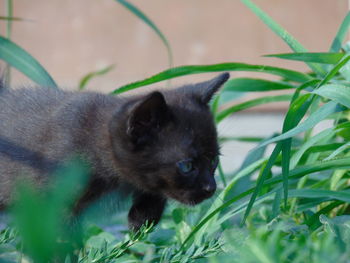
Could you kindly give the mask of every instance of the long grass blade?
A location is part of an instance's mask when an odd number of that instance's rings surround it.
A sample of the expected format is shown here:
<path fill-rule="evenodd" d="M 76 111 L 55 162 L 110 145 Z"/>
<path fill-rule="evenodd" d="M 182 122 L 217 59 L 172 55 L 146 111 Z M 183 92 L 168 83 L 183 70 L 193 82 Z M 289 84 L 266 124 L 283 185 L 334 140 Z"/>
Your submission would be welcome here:
<path fill-rule="evenodd" d="M 329 82 L 339 71 L 343 66 L 345 66 L 350 59 L 350 55 L 347 55 L 337 64 L 330 70 L 322 80 L 317 87 L 317 88 L 320 87 L 325 84 Z"/>
<path fill-rule="evenodd" d="M 5 38 L 0 36 L 0 58 L 9 64 L 17 69 L 35 82 L 42 86 L 52 87 L 53 88 L 57 88 L 56 84 L 52 78 L 42 66 L 33 57 L 20 47 L 11 41 Z"/>
<path fill-rule="evenodd" d="M 13 18 L 13 0 L 8 0 L 6 1 L 7 17 L 11 19 L 6 20 L 6 38 L 9 40 L 11 40 L 12 30 L 12 20 L 11 18 Z M 9 63 L 6 64 L 5 73 L 5 83 L 7 86 L 11 86 L 11 68 L 9 64 Z"/>
<path fill-rule="evenodd" d="M 268 15 L 250 0 L 242 0 L 240 1 L 244 4 L 270 28 L 273 32 L 277 35 L 295 52 L 307 52 L 307 49 L 300 44 L 295 38 L 276 22 Z M 318 65 L 311 63 L 307 62 L 306 64 L 317 74 L 320 75 L 324 75 L 324 70 Z"/>
<path fill-rule="evenodd" d="M 300 178 L 308 174 L 309 174 L 321 171 L 337 169 L 350 169 L 350 158 L 343 158 L 341 159 L 327 161 L 317 162 L 310 165 L 302 166 L 294 169 L 290 171 L 289 179 L 295 179 Z M 184 248 L 186 245 L 204 225 L 206 225 L 209 220 L 217 214 L 223 210 L 230 206 L 234 203 L 244 198 L 250 194 L 253 193 L 256 187 L 253 187 L 227 201 L 213 211 L 208 215 L 203 218 L 192 230 L 181 245 L 181 248 Z M 270 187 L 278 183 L 282 182 L 282 174 L 272 178 L 265 181 L 263 185 L 270 186 Z M 289 197 L 292 197 L 291 192 Z M 228 183 L 228 188 L 230 185 Z"/>
<path fill-rule="evenodd" d="M 342 201 L 349 203 L 350 203 L 350 191 L 348 190 L 340 191 L 336 191 L 320 189 L 293 189 L 295 190 L 290 190 L 290 197 L 294 197 L 313 198 L 327 198 Z"/>
<path fill-rule="evenodd" d="M 318 95 L 336 102 L 348 108 L 350 108 L 350 88 L 345 86 L 334 84 L 326 84 L 328 85 L 324 85 L 317 89 L 312 92 L 313 93 Z"/>
<path fill-rule="evenodd" d="M 313 113 L 303 122 L 294 128 L 285 133 L 282 134 L 260 145 L 260 147 L 272 143 L 282 140 L 290 138 L 313 127 L 318 123 L 326 118 L 330 115 L 336 112 L 342 111 L 342 108 L 337 105 L 337 103 L 333 102 L 328 102 L 328 103 L 319 108 L 318 110 Z"/>
<path fill-rule="evenodd" d="M 343 145 L 338 148 L 333 152 L 326 158 L 323 160 L 326 161 L 331 160 L 332 159 L 339 155 L 339 154 L 343 152 L 350 147 L 350 143 L 347 143 Z"/>
<path fill-rule="evenodd" d="M 287 83 L 267 80 L 262 79 L 242 78 L 237 78 L 229 80 L 225 84 L 223 90 L 226 91 L 231 91 L 252 92 L 260 92 L 276 90 L 292 89 L 296 87 L 295 86 L 291 84 Z"/>
<path fill-rule="evenodd" d="M 267 147 L 256 148 L 248 153 L 242 164 L 236 173 L 232 177 L 230 181 L 225 187 L 225 188 L 216 199 L 208 211 L 205 215 L 206 216 L 216 209 L 218 207 L 222 205 L 227 198 L 238 181 L 244 177 L 248 177 L 249 176 L 263 165 L 267 160 L 263 157 Z M 217 229 L 219 227 L 216 220 L 218 216 L 215 216 L 201 230 L 196 236 L 196 240 L 200 240 L 204 233 L 208 232 L 209 228 L 213 231 L 213 229 Z M 264 139 L 268 141 L 268 138 Z"/>
<path fill-rule="evenodd" d="M 292 169 L 294 169 L 297 165 L 300 160 L 306 151 L 312 147 L 312 146 L 321 141 L 327 140 L 334 136 L 335 132 L 333 128 L 329 128 L 313 136 L 308 140 L 295 152 L 291 158 L 290 163 L 291 170 Z"/>
<path fill-rule="evenodd" d="M 13 16 L 13 0 L 8 0 L 6 1 L 7 11 L 7 17 L 10 19 L 7 19 L 6 26 L 6 37 L 9 39 L 11 39 L 12 31 L 12 20 L 16 20 L 15 19 Z"/>
<path fill-rule="evenodd" d="M 96 77 L 104 75 L 108 73 L 112 70 L 113 70 L 115 66 L 114 65 L 110 65 L 108 66 L 103 68 L 99 70 L 92 72 L 89 73 L 82 78 L 79 83 L 78 89 L 81 90 L 85 89 L 85 88 L 90 80 Z"/>
<path fill-rule="evenodd" d="M 292 102 L 286 115 L 285 119 L 283 123 L 282 133 L 286 133 L 297 125 L 305 115 L 311 104 L 313 100 L 311 94 L 305 94 Z M 288 194 L 288 182 L 290 162 L 292 141 L 292 137 L 282 141 L 282 164 L 283 186 L 283 191 L 284 195 L 285 207 L 287 206 Z"/>
<path fill-rule="evenodd" d="M 272 167 L 281 151 L 282 147 L 281 143 L 277 143 L 266 165 L 263 170 L 262 174 L 261 175 L 258 179 L 256 186 L 250 199 L 241 224 L 245 224 L 244 223 L 249 215 L 251 210 L 258 195 L 261 191 L 263 187 L 265 181 L 267 177 L 270 172 Z"/>
<path fill-rule="evenodd" d="M 343 58 L 345 54 L 343 53 L 318 53 L 304 52 L 302 53 L 291 53 L 275 54 L 265 55 L 265 57 L 273 57 L 288 60 L 307 62 L 317 63 L 324 64 L 336 64 Z"/>
<path fill-rule="evenodd" d="M 295 71 L 282 68 L 275 67 L 263 65 L 254 65 L 242 63 L 220 63 L 222 64 L 200 65 L 191 65 L 172 68 L 159 73 L 146 79 L 129 84 L 123 86 L 113 91 L 112 94 L 118 94 L 137 88 L 152 84 L 166 80 L 174 78 L 188 75 L 193 74 L 208 73 L 212 72 L 233 71 L 241 71 L 258 72 L 276 75 L 287 79 L 296 82 L 303 83 L 313 79 L 309 75 Z"/>
<path fill-rule="evenodd" d="M 232 106 L 217 113 L 216 118 L 216 122 L 220 122 L 221 121 L 232 114 L 236 112 L 242 111 L 259 105 L 270 103 L 285 101 L 289 101 L 292 97 L 292 95 L 279 95 L 275 96 L 269 96 L 263 97 L 256 99 L 251 100 Z"/>
<path fill-rule="evenodd" d="M 126 0 L 115 0 L 118 2 L 126 8 L 132 13 L 140 19 L 152 29 L 158 36 L 161 39 L 167 50 L 169 63 L 169 67 L 172 67 L 173 63 L 173 57 L 171 47 L 168 40 L 160 30 L 151 19 L 138 8 L 137 7 Z"/>
<path fill-rule="evenodd" d="M 0 20 L 13 21 L 33 21 L 31 20 L 18 17 L 8 16 L 0 16 Z"/>
<path fill-rule="evenodd" d="M 330 52 L 338 52 L 341 48 L 343 42 L 345 38 L 350 25 L 350 12 L 348 12 L 343 21 L 334 39 L 330 48 Z"/>

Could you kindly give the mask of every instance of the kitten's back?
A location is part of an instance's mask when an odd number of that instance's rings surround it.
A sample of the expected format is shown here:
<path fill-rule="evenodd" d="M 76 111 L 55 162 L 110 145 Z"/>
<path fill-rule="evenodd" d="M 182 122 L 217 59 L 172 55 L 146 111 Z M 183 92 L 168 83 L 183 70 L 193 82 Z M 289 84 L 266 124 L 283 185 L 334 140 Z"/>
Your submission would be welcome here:
<path fill-rule="evenodd" d="M 49 172 L 58 162 L 73 156 L 76 151 L 83 148 L 86 153 L 86 158 L 91 160 L 93 166 L 98 155 L 106 146 L 108 136 L 102 132 L 107 132 L 108 119 L 120 104 L 120 99 L 111 96 L 89 92 L 72 92 L 55 89 L 41 88 L 8 89 L 3 87 L 0 92 L 0 205 L 9 201 L 11 190 L 17 176 L 24 175 L 28 179 L 39 181 L 45 178 L 43 174 Z"/>

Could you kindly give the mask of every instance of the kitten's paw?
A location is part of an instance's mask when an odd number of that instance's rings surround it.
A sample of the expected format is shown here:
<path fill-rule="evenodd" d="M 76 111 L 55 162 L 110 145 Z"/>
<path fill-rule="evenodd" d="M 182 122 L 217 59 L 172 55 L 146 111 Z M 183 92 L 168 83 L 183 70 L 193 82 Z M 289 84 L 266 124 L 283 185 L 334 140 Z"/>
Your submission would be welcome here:
<path fill-rule="evenodd" d="M 152 218 L 153 219 L 147 218 L 147 216 L 135 213 L 129 213 L 128 222 L 128 227 L 130 231 L 136 232 L 140 230 L 142 226 L 153 226 L 157 224 L 159 220 L 160 219 L 156 219 Z"/>
<path fill-rule="evenodd" d="M 130 231 L 135 232 L 139 231 L 142 226 L 145 222 L 143 221 L 137 220 L 133 220 L 129 218 L 128 223 L 128 227 Z"/>
<path fill-rule="evenodd" d="M 129 229 L 133 231 L 138 231 L 141 227 L 143 225 L 147 223 L 147 225 L 156 225 L 160 219 L 165 206 L 166 200 L 163 198 L 158 196 L 147 194 L 138 194 L 134 199 L 133 205 L 129 211 L 128 218 Z"/>

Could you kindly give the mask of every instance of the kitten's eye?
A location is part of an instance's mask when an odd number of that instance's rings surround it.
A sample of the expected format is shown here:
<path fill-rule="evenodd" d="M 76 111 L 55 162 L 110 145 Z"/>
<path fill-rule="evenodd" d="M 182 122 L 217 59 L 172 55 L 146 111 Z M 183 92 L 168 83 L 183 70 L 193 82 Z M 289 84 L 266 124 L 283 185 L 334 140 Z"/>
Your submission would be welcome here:
<path fill-rule="evenodd" d="M 193 163 L 191 159 L 187 159 L 189 160 L 183 160 L 176 163 L 178 164 L 176 164 L 180 172 L 180 173 L 185 174 L 191 173 L 190 172 L 193 170 L 194 166 L 193 168 Z"/>

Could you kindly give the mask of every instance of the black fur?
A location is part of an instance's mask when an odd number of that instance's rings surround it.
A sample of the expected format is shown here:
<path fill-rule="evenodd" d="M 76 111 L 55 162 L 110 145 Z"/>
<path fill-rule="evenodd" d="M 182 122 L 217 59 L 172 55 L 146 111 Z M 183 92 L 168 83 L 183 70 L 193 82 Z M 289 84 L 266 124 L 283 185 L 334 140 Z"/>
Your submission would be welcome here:
<path fill-rule="evenodd" d="M 137 230 L 146 221 L 157 223 L 160 219 L 168 197 L 186 204 L 194 205 L 213 195 L 216 187 L 214 176 L 218 152 L 217 133 L 208 104 L 213 95 L 228 78 L 230 74 L 226 73 L 206 82 L 185 86 L 171 90 L 156 91 L 148 94 L 130 97 L 117 97 L 89 92 L 72 92 L 43 88 L 14 90 L 5 88 L 0 84 L 0 163 L 0 206 L 7 206 L 14 198 L 14 182 L 23 175 L 34 182 L 45 186 L 47 177 L 58 164 L 78 154 L 88 162 L 92 170 L 90 182 L 75 206 L 75 213 L 80 213 L 89 204 L 104 194 L 119 188 L 121 184 L 130 185 L 134 200 L 128 216 L 130 228 Z M 179 164 L 184 160 L 190 160 L 192 169 L 185 174 L 179 170 Z"/>

